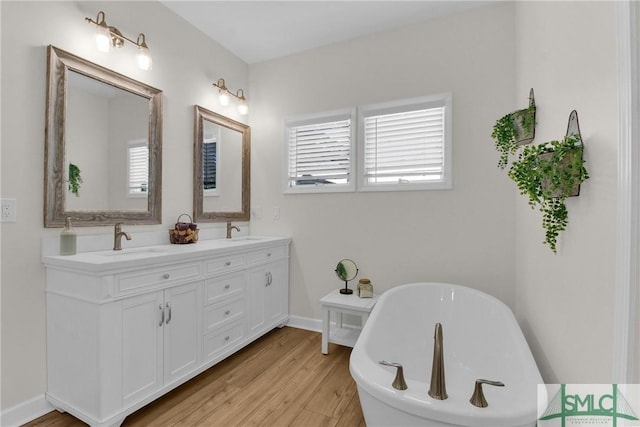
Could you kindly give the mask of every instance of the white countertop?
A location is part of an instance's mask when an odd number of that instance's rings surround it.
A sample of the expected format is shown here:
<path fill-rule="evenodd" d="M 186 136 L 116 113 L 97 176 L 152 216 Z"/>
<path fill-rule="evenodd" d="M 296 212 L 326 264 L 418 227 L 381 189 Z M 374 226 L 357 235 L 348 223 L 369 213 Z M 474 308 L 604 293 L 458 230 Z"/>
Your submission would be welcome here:
<path fill-rule="evenodd" d="M 131 267 L 139 268 L 146 265 L 158 264 L 169 261 L 171 262 L 188 261 L 211 256 L 229 254 L 268 247 L 278 243 L 289 243 L 290 237 L 242 236 L 229 239 L 223 239 L 201 240 L 192 244 L 170 244 L 125 248 L 120 251 L 109 250 L 105 251 L 84 252 L 69 256 L 43 256 L 42 260 L 46 267 L 57 267 L 78 269 L 90 272 L 100 272 Z"/>

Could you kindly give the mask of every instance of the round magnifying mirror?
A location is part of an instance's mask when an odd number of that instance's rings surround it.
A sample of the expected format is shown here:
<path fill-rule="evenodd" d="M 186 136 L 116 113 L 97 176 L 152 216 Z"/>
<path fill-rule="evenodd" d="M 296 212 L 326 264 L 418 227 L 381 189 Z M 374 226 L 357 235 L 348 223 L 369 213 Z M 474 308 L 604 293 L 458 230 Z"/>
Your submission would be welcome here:
<path fill-rule="evenodd" d="M 357 265 L 352 260 L 348 259 L 343 259 L 338 262 L 335 270 L 336 274 L 339 278 L 345 282 L 345 287 L 342 289 L 340 289 L 340 293 L 345 294 L 352 294 L 354 291 L 348 288 L 348 281 L 353 280 L 356 276 L 358 272 Z"/>

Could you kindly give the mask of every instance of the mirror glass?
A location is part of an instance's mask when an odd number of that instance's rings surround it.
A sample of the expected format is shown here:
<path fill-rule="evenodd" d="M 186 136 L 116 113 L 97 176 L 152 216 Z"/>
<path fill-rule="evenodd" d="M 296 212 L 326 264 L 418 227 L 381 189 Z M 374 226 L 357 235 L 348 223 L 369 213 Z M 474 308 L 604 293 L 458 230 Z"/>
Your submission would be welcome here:
<path fill-rule="evenodd" d="M 45 227 L 63 227 L 65 217 L 71 217 L 74 225 L 104 225 L 122 222 L 133 224 L 160 224 L 161 183 L 161 91 L 56 48 L 49 45 L 47 108 L 45 192 Z"/>
<path fill-rule="evenodd" d="M 195 106 L 194 172 L 194 222 L 222 222 L 228 220 L 249 220 L 250 178 L 250 128 L 246 125 L 208 110 L 199 106 Z"/>
<path fill-rule="evenodd" d="M 348 282 L 356 277 L 359 271 L 357 266 L 353 260 L 347 259 L 343 259 L 338 262 L 335 270 L 336 274 L 340 280 L 345 282 L 344 288 L 340 289 L 340 293 L 345 294 L 352 294 L 353 290 L 348 288 Z"/>

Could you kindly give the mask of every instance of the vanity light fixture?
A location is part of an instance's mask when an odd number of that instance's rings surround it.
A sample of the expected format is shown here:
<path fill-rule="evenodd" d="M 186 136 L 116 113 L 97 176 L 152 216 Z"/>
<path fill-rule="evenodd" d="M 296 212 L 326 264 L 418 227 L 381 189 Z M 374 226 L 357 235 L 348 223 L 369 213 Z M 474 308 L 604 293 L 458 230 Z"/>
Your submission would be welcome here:
<path fill-rule="evenodd" d="M 105 20 L 105 12 L 99 11 L 95 20 L 87 17 L 84 19 L 90 23 L 96 25 L 96 44 L 99 51 L 105 52 L 109 52 L 112 47 L 118 48 L 123 47 L 126 41 L 136 45 L 138 49 L 137 59 L 139 68 L 145 70 L 150 70 L 152 67 L 152 61 L 146 41 L 144 33 L 140 33 L 135 41 L 126 37 L 116 28 L 107 24 Z"/>
<path fill-rule="evenodd" d="M 222 106 L 227 106 L 229 103 L 231 95 L 232 96 L 238 99 L 239 103 L 238 106 L 238 110 L 240 114 L 245 115 L 248 113 L 248 106 L 246 98 L 245 98 L 243 89 L 238 89 L 235 94 L 228 89 L 223 78 L 219 78 L 217 82 L 212 85 L 218 88 L 219 92 L 219 101 Z"/>

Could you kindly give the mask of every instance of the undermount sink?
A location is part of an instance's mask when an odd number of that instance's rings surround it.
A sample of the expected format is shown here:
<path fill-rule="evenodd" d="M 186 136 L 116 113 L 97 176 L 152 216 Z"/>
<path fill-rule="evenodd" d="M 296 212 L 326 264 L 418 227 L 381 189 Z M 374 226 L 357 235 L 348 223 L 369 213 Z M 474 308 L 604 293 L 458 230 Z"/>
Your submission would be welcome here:
<path fill-rule="evenodd" d="M 150 247 L 144 247 L 142 248 L 130 248 L 126 249 L 100 252 L 95 252 L 94 255 L 105 257 L 131 257 L 152 255 L 165 253 L 168 251 L 162 248 Z"/>
<path fill-rule="evenodd" d="M 238 237 L 233 237 L 229 239 L 225 239 L 225 241 L 231 243 L 236 242 L 257 241 L 265 240 L 265 238 L 264 237 L 256 236 L 242 236 Z"/>

